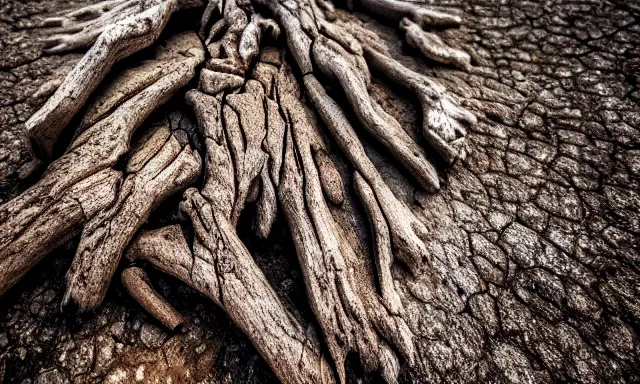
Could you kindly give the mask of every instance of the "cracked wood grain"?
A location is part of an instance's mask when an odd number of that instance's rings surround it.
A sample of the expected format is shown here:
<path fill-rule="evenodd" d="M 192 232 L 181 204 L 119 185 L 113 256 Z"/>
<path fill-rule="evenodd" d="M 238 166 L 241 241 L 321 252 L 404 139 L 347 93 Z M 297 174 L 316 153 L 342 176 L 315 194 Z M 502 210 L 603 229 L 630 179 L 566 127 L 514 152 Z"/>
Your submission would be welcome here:
<path fill-rule="evenodd" d="M 219 102 L 215 97 L 192 91 L 187 96 L 197 115 L 206 118 L 200 123 L 207 139 L 207 168 L 216 165 L 215 172 L 206 182 L 202 192 L 192 189 L 187 190 L 180 205 L 181 209 L 190 219 L 195 231 L 193 253 L 187 245 L 180 229 L 175 226 L 143 233 L 133 242 L 128 253 L 130 259 L 147 261 L 159 269 L 178 278 L 219 305 L 244 332 L 283 381 L 294 383 L 321 383 L 334 381 L 331 368 L 322 355 L 317 342 L 286 310 L 236 233 L 232 222 L 235 182 L 230 149 L 225 138 L 229 125 L 225 124 L 224 131 L 220 130 L 220 114 L 203 114 L 208 108 L 215 108 Z M 218 196 L 216 200 L 209 200 L 206 196 Z"/>
<path fill-rule="evenodd" d="M 179 69 L 164 76 L 120 104 L 116 110 L 78 135 L 62 157 L 51 164 L 39 182 L 24 193 L 0 207 L 0 220 L 2 228 L 2 254 L 0 258 L 4 264 L 3 271 L 12 278 L 3 279 L 2 294 L 6 291 L 53 247 L 73 237 L 102 210 L 107 210 L 111 205 L 115 196 L 120 192 L 121 173 L 112 169 L 120 157 L 128 152 L 130 137 L 152 111 L 192 77 L 198 59 L 186 59 Z M 61 219 L 64 225 L 56 225 L 57 220 L 46 216 L 51 211 L 64 211 Z M 78 207 L 76 202 L 70 205 L 69 198 L 80 203 Z M 25 256 L 17 261 L 21 252 Z"/>
<path fill-rule="evenodd" d="M 98 35 L 92 31 L 88 38 L 65 35 L 55 39 L 61 40 L 53 49 L 61 51 L 76 47 L 76 39 L 81 40 L 81 46 L 91 45 L 95 41 L 89 51 L 67 76 L 60 86 L 44 106 L 27 121 L 26 126 L 28 136 L 48 158 L 52 155 L 53 147 L 63 129 L 84 104 L 93 90 L 98 86 L 114 63 L 149 45 L 155 41 L 173 13 L 178 7 L 177 0 L 160 1 L 134 17 L 124 19 Z M 105 24 L 98 27 L 104 28 Z"/>
<path fill-rule="evenodd" d="M 124 250 L 142 224 L 146 222 L 153 208 L 169 196 L 192 183 L 200 173 L 201 159 L 197 152 L 192 151 L 188 143 L 180 143 L 175 135 L 171 135 L 159 151 L 139 170 L 127 176 L 120 187 L 117 201 L 107 210 L 101 212 L 86 223 L 81 235 L 75 258 L 66 276 L 67 289 L 61 305 L 66 306 L 72 303 L 82 311 L 94 309 L 101 303 Z"/>
<path fill-rule="evenodd" d="M 143 269 L 134 266 L 127 268 L 122 272 L 121 277 L 122 284 L 130 295 L 148 312 L 162 323 L 166 327 L 171 330 L 174 330 L 185 322 L 184 318 L 159 295 L 153 287 L 147 275 Z"/>

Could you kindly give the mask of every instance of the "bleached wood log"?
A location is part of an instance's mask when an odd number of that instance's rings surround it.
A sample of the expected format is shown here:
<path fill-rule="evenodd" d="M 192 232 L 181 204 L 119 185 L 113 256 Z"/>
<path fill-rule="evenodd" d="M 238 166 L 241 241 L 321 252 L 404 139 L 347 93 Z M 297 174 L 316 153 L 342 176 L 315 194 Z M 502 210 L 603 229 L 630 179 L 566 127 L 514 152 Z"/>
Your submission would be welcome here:
<path fill-rule="evenodd" d="M 197 152 L 192 151 L 188 143 L 181 143 L 174 135 L 170 135 L 160 150 L 144 163 L 142 168 L 127 176 L 119 189 L 117 201 L 107 210 L 102 211 L 85 224 L 75 256 L 66 277 L 67 288 L 62 301 L 63 306 L 74 304 L 80 311 L 94 310 L 102 301 L 125 248 L 130 242 L 141 225 L 145 223 L 153 209 L 169 196 L 191 184 L 200 173 L 201 159 Z M 136 151 L 145 151 L 144 147 Z M 156 144 L 150 140 L 149 145 Z"/>

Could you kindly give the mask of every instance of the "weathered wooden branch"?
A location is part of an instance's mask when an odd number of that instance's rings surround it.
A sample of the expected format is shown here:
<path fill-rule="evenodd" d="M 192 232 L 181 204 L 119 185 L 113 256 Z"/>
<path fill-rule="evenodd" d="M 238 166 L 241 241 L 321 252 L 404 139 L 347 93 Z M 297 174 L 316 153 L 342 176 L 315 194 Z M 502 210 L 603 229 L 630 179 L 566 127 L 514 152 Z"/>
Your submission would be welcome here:
<path fill-rule="evenodd" d="M 380 208 L 373 191 L 361 175 L 356 171 L 354 174 L 354 182 L 356 190 L 364 206 L 368 216 L 371 227 L 375 250 L 374 251 L 379 280 L 380 289 L 385 306 L 392 314 L 397 315 L 401 314 L 403 307 L 399 296 L 395 288 L 391 272 L 391 268 L 393 261 L 391 238 L 386 220 Z"/>
<path fill-rule="evenodd" d="M 297 64 L 298 68 L 301 72 L 303 76 L 313 72 L 313 67 L 310 53 L 311 49 L 312 39 L 303 29 L 300 19 L 293 10 L 287 8 L 278 0 L 256 0 L 256 3 L 267 7 L 274 15 L 276 19 L 284 30 L 288 47 Z"/>
<path fill-rule="evenodd" d="M 327 95 L 325 90 L 315 77 L 307 74 L 304 79 L 305 88 L 310 99 L 332 136 L 356 169 L 367 182 L 376 195 L 381 208 L 387 220 L 392 236 L 393 245 L 398 257 L 410 268 L 415 275 L 419 275 L 429 261 L 429 253 L 421 239 L 427 237 L 427 231 L 423 223 L 419 221 L 409 208 L 395 197 L 367 155 L 353 128 L 348 121 L 347 117 L 337 104 Z"/>
<path fill-rule="evenodd" d="M 49 177 L 24 193 L 0 207 L 0 289 L 0 295 L 4 294 L 49 252 L 78 234 L 85 223 L 102 210 L 110 206 L 116 198 L 121 178 L 120 172 L 107 168 L 92 173 L 69 186 L 62 189 L 58 188 L 57 177 Z"/>
<path fill-rule="evenodd" d="M 230 141 L 227 130 L 230 125 L 221 123 L 219 101 L 216 97 L 192 91 L 186 96 L 199 117 L 204 117 L 200 124 L 207 142 L 207 178 L 201 191 L 189 188 L 180 207 L 190 219 L 195 231 L 195 236 L 192 255 L 179 227 L 175 226 L 142 233 L 131 245 L 128 252 L 129 259 L 147 261 L 159 269 L 183 281 L 224 309 L 232 320 L 244 331 L 281 380 L 288 383 L 315 383 L 334 382 L 331 368 L 322 355 L 317 341 L 288 313 L 237 235 L 231 219 L 236 196 L 234 190 L 236 186 Z M 207 113 L 215 109 L 218 113 Z"/>
<path fill-rule="evenodd" d="M 423 133 L 428 142 L 443 158 L 448 163 L 453 163 L 456 159 L 466 157 L 464 145 L 466 133 L 465 125 L 472 125 L 476 123 L 476 117 L 467 110 L 461 107 L 451 96 L 447 95 L 443 86 L 432 80 L 405 67 L 396 61 L 373 48 L 365 46 L 364 52 L 368 62 L 376 71 L 402 86 L 412 91 L 418 99 L 422 107 L 423 117 Z"/>
<path fill-rule="evenodd" d="M 137 15 L 155 4 L 149 1 L 127 0 L 114 0 L 86 6 L 61 15 L 47 18 L 43 22 L 43 27 L 49 27 L 51 35 L 45 39 L 45 50 L 50 53 L 58 53 L 81 48 L 86 48 L 92 45 L 101 33 L 115 24 L 131 16 Z"/>
<path fill-rule="evenodd" d="M 424 151 L 409 136 L 395 119 L 388 114 L 369 97 L 367 90 L 367 85 L 359 74 L 345 58 L 349 53 L 336 43 L 322 37 L 316 40 L 313 46 L 313 53 L 315 61 L 324 74 L 336 79 L 343 88 L 350 104 L 364 127 L 377 139 L 381 141 L 390 151 L 412 174 L 427 191 L 433 191 L 439 189 L 439 181 L 434 166 L 427 160 Z"/>
<path fill-rule="evenodd" d="M 146 222 L 152 210 L 167 197 L 191 184 L 200 173 L 201 159 L 197 152 L 192 151 L 187 141 L 182 143 L 171 133 L 161 148 L 140 167 L 128 167 L 129 174 L 120 187 L 117 200 L 108 210 L 104 210 L 85 224 L 76 253 L 75 258 L 66 276 L 67 288 L 62 303 L 65 306 L 72 303 L 83 311 L 96 308 L 102 301 L 124 250 L 142 224 Z M 146 150 L 145 146 L 156 146 L 152 139 L 142 144 L 142 148 L 134 149 L 133 155 Z M 159 130 L 169 130 L 168 125 L 155 128 Z"/>
<path fill-rule="evenodd" d="M 121 20 L 119 15 L 121 11 L 116 7 L 108 13 L 116 19 L 105 20 L 106 24 L 92 24 L 89 32 L 82 30 L 76 35 L 74 30 L 67 25 L 64 34 L 52 37 L 57 44 L 49 51 L 60 52 L 93 44 L 87 53 L 68 75 L 52 97 L 25 124 L 29 138 L 47 158 L 52 155 L 53 147 L 64 128 L 84 104 L 90 95 L 105 77 L 114 63 L 150 45 L 155 41 L 173 13 L 178 7 L 178 0 L 153 0 L 157 2 L 147 9 L 138 5 L 129 7 L 129 3 L 133 4 L 144 3 L 136 1 L 124 1 L 123 5 L 127 4 L 126 10 L 142 12 Z"/>
<path fill-rule="evenodd" d="M 359 3 L 364 9 L 384 19 L 395 22 L 399 22 L 404 18 L 409 18 L 422 27 L 431 26 L 438 27 L 455 26 L 461 24 L 461 19 L 459 16 L 435 10 L 427 7 L 423 7 L 415 3 L 407 2 L 399 0 L 360 0 Z"/>
<path fill-rule="evenodd" d="M 207 68 L 217 72 L 228 73 L 243 76 L 251 61 L 259 54 L 260 42 L 264 34 L 268 33 L 276 39 L 280 32 L 279 26 L 273 20 L 267 19 L 258 14 L 251 14 L 250 18 L 244 10 L 240 8 L 235 0 L 228 0 L 223 3 L 219 1 L 211 1 L 205 12 L 202 22 L 202 29 L 206 26 L 213 10 L 217 9 L 223 17 L 211 27 L 205 44 L 211 56 L 207 63 Z M 200 30 L 202 36 L 205 30 Z"/>
<path fill-rule="evenodd" d="M 183 317 L 158 294 L 152 286 L 147 275 L 144 270 L 138 267 L 133 266 L 125 269 L 121 275 L 121 280 L 123 285 L 127 291 L 145 310 L 151 314 L 170 330 L 174 330 L 185 322 Z"/>
<path fill-rule="evenodd" d="M 259 53 L 260 47 L 260 43 L 265 32 L 268 32 L 274 39 L 278 38 L 280 31 L 279 25 L 270 19 L 267 19 L 258 14 L 253 14 L 249 23 L 245 28 L 240 39 L 238 51 L 241 58 L 246 62 L 251 62 Z"/>
<path fill-rule="evenodd" d="M 345 382 L 344 361 L 348 352 L 359 352 L 361 363 L 366 371 L 379 370 L 387 381 L 394 382 L 398 374 L 399 366 L 397 358 L 387 343 L 379 337 L 380 330 L 372 314 L 380 315 L 384 311 L 374 308 L 382 304 L 375 299 L 361 297 L 361 288 L 363 276 L 357 274 L 357 255 L 341 235 L 341 231 L 333 219 L 324 199 L 319 174 L 312 155 L 312 147 L 316 137 L 300 103 L 290 95 L 286 96 L 280 93 L 280 101 L 287 117 L 290 132 L 287 136 L 283 174 L 279 192 L 284 211 L 291 230 L 303 273 L 311 306 L 323 330 L 323 334 L 336 365 L 341 382 Z M 413 346 L 408 328 L 401 319 L 393 319 L 398 322 L 392 334 L 385 334 L 389 341 L 411 360 L 413 352 Z M 372 284 L 374 295 L 376 291 Z"/>
<path fill-rule="evenodd" d="M 405 34 L 405 39 L 409 45 L 420 50 L 427 58 L 441 63 L 453 65 L 463 69 L 469 69 L 471 66 L 471 59 L 469 54 L 459 49 L 452 48 L 443 42 L 438 35 L 432 32 L 424 31 L 419 25 L 407 18 L 403 18 L 400 24 L 400 28 Z"/>
<path fill-rule="evenodd" d="M 77 136 L 64 155 L 50 165 L 38 183 L 17 197 L 0 206 L 0 273 L 7 278 L 0 279 L 0 294 L 4 294 L 12 285 L 53 248 L 79 233 L 85 224 L 101 212 L 108 209 L 117 198 L 122 178 L 121 173 L 112 169 L 118 160 L 128 152 L 130 139 L 133 133 L 157 106 L 163 103 L 179 88 L 186 84 L 194 75 L 195 66 L 203 59 L 201 55 L 184 57 L 175 69 L 129 98 L 123 97 L 115 110 Z M 172 41 L 183 43 L 184 39 L 179 35 Z"/>

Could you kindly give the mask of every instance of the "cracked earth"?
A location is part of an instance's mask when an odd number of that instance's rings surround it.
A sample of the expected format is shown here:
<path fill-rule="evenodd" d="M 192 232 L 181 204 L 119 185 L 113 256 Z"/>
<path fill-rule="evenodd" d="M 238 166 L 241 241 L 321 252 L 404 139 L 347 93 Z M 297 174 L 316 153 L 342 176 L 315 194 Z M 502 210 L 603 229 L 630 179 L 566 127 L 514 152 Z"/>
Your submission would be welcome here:
<path fill-rule="evenodd" d="M 640 91 L 637 86 L 640 69 L 640 5 L 632 1 L 591 1 L 505 2 L 478 0 L 443 2 L 464 15 L 462 29 L 442 31 L 442 36 L 466 50 L 472 57 L 473 68 L 467 72 L 438 66 L 408 55 L 395 28 L 358 15 L 386 39 L 393 55 L 409 68 L 436 77 L 480 118 L 468 135 L 470 154 L 452 167 L 438 167 L 443 188 L 432 195 L 424 192 L 376 145 L 365 139 L 366 150 L 396 195 L 428 226 L 433 263 L 418 283 L 400 266 L 392 270 L 419 353 L 414 367 L 402 367 L 400 382 L 640 382 L 640 196 Z M 17 383 L 165 382 L 240 383 L 278 381 L 248 340 L 214 305 L 174 280 L 154 273 L 157 288 L 187 319 L 180 332 L 168 332 L 130 299 L 119 283 L 113 283 L 104 303 L 93 313 L 74 318 L 59 311 L 65 275 L 78 241 L 56 250 L 0 301 L 0 382 Z M 19 137 L 26 120 L 39 108 L 82 54 L 43 55 L 39 32 L 29 28 L 50 12 L 78 5 L 65 1 L 49 2 L 0 0 L 0 203 L 16 195 L 35 180 L 19 180 L 20 169 L 30 158 Z M 240 218 L 240 235 L 280 297 L 303 318 L 312 319 L 290 235 L 281 217 L 268 240 L 257 240 Z M 371 94 L 417 139 L 421 107 L 398 88 L 374 78 Z M 348 240 L 355 246 L 370 250 L 366 215 L 356 202 L 355 191 L 348 190 L 344 207 L 331 207 L 338 223 L 353 228 Z M 159 227 L 175 215 L 165 204 L 150 218 L 149 227 Z M 352 363 L 348 381 L 376 382 L 377 378 L 361 374 Z M 193 117 L 173 114 L 172 125 L 193 126 Z M 338 153 L 334 159 L 341 173 L 348 175 L 347 161 Z"/>

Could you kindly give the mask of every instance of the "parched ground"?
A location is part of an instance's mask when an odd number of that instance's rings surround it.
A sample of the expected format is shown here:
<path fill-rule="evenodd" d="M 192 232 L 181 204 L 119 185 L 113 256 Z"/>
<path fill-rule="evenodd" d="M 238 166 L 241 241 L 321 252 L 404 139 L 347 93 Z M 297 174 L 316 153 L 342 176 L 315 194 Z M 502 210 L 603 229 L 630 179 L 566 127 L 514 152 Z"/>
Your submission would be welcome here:
<path fill-rule="evenodd" d="M 439 167 L 445 185 L 437 194 L 422 193 L 374 144 L 367 148 L 398 196 L 409 203 L 430 229 L 434 261 L 426 276 L 411 279 L 400 265 L 394 271 L 420 354 L 415 367 L 403 367 L 401 382 L 640 382 L 640 89 L 640 3 L 633 1 L 476 1 L 444 3 L 466 17 L 463 28 L 441 33 L 473 54 L 475 68 L 469 74 L 408 57 L 394 27 L 371 22 L 407 66 L 438 77 L 482 118 L 469 136 L 470 157 L 451 168 Z M 168 334 L 125 294 L 116 278 L 104 304 L 97 312 L 79 317 L 59 312 L 64 277 L 76 245 L 72 243 L 53 253 L 0 301 L 0 382 L 15 383 L 167 382 L 240 383 L 276 381 L 273 374 L 243 334 L 214 305 L 171 279 L 153 275 L 157 288 L 189 319 L 182 332 Z M 44 101 L 79 55 L 43 56 L 36 31 L 27 28 L 50 11 L 73 6 L 70 2 L 0 0 L 0 202 L 14 196 L 35 180 L 18 181 L 17 174 L 28 158 L 19 137 L 24 122 Z M 285 222 L 280 218 L 271 240 L 264 242 L 240 233 L 281 298 L 311 320 L 293 247 Z M 377 81 L 371 89 L 386 109 L 417 137 L 420 115 L 416 104 L 396 89 Z M 341 224 L 353 227 L 350 240 L 368 250 L 368 229 L 358 201 L 351 196 L 343 207 L 334 212 Z M 354 363 L 349 380 L 377 381 L 375 377 L 362 376 Z M 149 225 L 172 216 L 159 211 Z M 187 112 L 178 123 L 190 124 Z M 344 174 L 349 171 L 337 155 Z"/>

